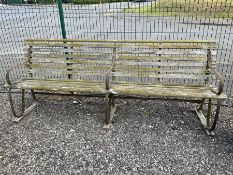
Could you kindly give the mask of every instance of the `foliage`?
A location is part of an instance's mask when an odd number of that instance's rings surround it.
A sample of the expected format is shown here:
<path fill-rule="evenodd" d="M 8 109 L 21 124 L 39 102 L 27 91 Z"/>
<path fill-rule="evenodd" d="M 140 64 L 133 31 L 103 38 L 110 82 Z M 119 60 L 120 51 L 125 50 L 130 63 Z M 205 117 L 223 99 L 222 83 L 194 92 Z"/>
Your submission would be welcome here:
<path fill-rule="evenodd" d="M 133 8 L 125 10 L 126 12 L 141 13 L 156 16 L 206 16 L 215 17 L 232 18 L 233 16 L 233 0 L 160 0 L 156 3 L 151 4 L 149 2 L 147 6 L 141 7 Z"/>
<path fill-rule="evenodd" d="M 43 4 L 51 4 L 56 3 L 56 0 L 23 0 L 24 3 L 31 4 L 36 4 L 34 3 Z"/>
<path fill-rule="evenodd" d="M 72 3 L 77 4 L 91 4 L 104 3 L 119 2 L 123 2 L 128 0 L 71 0 Z"/>

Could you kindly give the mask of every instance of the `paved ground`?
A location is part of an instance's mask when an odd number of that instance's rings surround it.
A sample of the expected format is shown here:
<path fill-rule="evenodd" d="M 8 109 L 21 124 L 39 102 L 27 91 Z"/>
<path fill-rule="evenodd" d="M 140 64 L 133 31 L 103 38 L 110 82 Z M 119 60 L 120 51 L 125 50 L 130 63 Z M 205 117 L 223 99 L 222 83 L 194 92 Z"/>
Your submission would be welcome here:
<path fill-rule="evenodd" d="M 217 128 L 215 137 L 208 137 L 203 131 L 191 105 L 184 103 L 157 101 L 125 100 L 117 100 L 118 108 L 116 112 L 113 129 L 103 129 L 104 111 L 104 103 L 102 99 L 88 98 L 82 98 L 77 105 L 72 104 L 72 99 L 61 99 L 58 97 L 50 97 L 49 100 L 45 100 L 41 105 L 19 124 L 12 123 L 10 119 L 12 115 L 9 107 L 9 103 L 5 94 L 0 94 L 0 107 L 1 111 L 0 124 L 0 174 L 6 175 L 65 174 L 159 174 L 217 174 L 222 175 L 229 174 L 233 174 L 233 110 L 228 108 L 223 108 L 221 118 Z"/>

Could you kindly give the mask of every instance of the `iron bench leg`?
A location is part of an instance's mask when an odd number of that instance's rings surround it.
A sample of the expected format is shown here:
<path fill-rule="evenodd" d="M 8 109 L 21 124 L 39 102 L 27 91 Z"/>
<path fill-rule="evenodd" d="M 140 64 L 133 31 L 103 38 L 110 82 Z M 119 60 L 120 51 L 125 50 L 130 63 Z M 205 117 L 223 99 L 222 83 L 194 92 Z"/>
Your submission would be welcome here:
<path fill-rule="evenodd" d="M 207 114 L 205 117 L 204 112 L 204 108 L 203 110 L 205 103 L 205 99 L 202 99 L 202 101 L 199 108 L 196 109 L 196 112 L 205 130 L 208 135 L 213 136 L 214 136 L 214 134 L 213 130 L 215 129 L 219 116 L 221 101 L 220 99 L 217 99 L 217 105 L 215 110 L 215 114 L 213 114 L 214 116 L 212 120 L 211 121 L 212 115 L 212 99 L 208 99 L 207 110 Z"/>
<path fill-rule="evenodd" d="M 104 128 L 110 128 L 112 125 L 112 120 L 114 115 L 115 109 L 116 111 L 116 106 L 114 96 L 113 94 L 107 94 L 106 97 L 106 105 L 105 114 L 105 118 L 106 126 L 105 124 Z"/>
<path fill-rule="evenodd" d="M 16 118 L 12 120 L 17 123 L 20 121 L 30 112 L 38 105 L 38 102 L 35 95 L 34 90 L 31 90 L 31 94 L 33 98 L 33 102 L 34 101 L 32 105 L 30 105 L 26 110 L 25 107 L 25 89 L 22 89 L 21 92 L 21 98 L 22 104 L 20 113 L 17 113 L 14 107 L 14 104 L 12 96 L 12 88 L 10 87 L 8 91 L 8 93 L 11 109 L 13 114 Z"/>

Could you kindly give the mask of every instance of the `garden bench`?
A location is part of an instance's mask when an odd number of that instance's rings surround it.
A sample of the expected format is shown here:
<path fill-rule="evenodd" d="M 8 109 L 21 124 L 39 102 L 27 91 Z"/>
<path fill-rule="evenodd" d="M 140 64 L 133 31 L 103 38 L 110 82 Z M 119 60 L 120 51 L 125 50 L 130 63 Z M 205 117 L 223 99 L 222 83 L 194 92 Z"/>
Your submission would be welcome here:
<path fill-rule="evenodd" d="M 13 113 L 16 117 L 14 121 L 18 122 L 38 104 L 35 94 L 46 92 L 50 94 L 100 96 L 106 98 L 106 108 L 105 112 L 106 126 L 110 127 L 116 107 L 115 102 L 115 98 L 144 98 L 148 99 L 152 98 L 170 100 L 186 101 L 199 103 L 201 105 L 195 111 L 208 134 L 212 134 L 217 122 L 219 114 L 221 101 L 227 98 L 223 91 L 224 79 L 215 69 L 216 46 L 215 42 L 207 41 L 130 41 L 123 40 L 121 41 L 99 40 L 53 40 L 31 39 L 26 41 L 27 47 L 25 68 L 26 72 L 25 77 L 12 82 L 10 78 L 13 71 L 17 66 L 9 70 L 6 75 L 8 91 L 11 106 Z M 12 88 L 20 89 L 22 92 L 22 108 L 20 113 L 17 113 L 14 107 L 12 96 Z M 35 101 L 29 108 L 25 109 L 25 90 L 30 90 Z M 212 115 L 212 100 L 217 101 L 215 112 Z M 216 85 L 211 83 L 216 77 L 218 80 Z"/>
<path fill-rule="evenodd" d="M 113 67 L 108 73 L 106 80 L 106 88 L 108 91 L 108 95 L 106 99 L 106 123 L 111 124 L 115 108 L 115 98 L 119 97 L 144 98 L 158 98 L 168 100 L 182 100 L 200 103 L 200 107 L 195 110 L 200 120 L 208 134 L 212 134 L 217 122 L 219 113 L 221 100 L 227 98 L 223 92 L 224 78 L 214 69 L 216 66 L 215 58 L 216 54 L 216 46 L 215 42 L 205 41 L 121 41 L 123 42 L 118 41 L 115 46 L 113 57 Z M 212 103 L 213 99 L 217 101 L 216 112 L 212 118 Z M 214 85 L 211 84 L 213 78 L 218 78 L 218 88 Z M 205 106 L 207 100 L 207 110 Z"/>

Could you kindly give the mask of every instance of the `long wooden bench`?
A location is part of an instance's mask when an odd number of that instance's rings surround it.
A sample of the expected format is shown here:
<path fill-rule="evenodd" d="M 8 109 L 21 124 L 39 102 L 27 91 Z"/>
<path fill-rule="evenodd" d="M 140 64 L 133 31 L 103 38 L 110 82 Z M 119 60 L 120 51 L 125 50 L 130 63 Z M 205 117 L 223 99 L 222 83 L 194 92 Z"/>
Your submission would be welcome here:
<path fill-rule="evenodd" d="M 215 42 L 205 41 L 135 41 L 81 40 L 54 40 L 33 39 L 25 41 L 27 45 L 26 62 L 27 76 L 14 82 L 10 82 L 10 76 L 15 67 L 9 70 L 6 76 L 9 89 L 9 98 L 13 114 L 17 117 L 14 121 L 18 122 L 36 106 L 37 100 L 35 96 L 35 92 L 50 92 L 54 94 L 80 95 L 84 94 L 93 95 L 106 96 L 106 122 L 110 127 L 113 117 L 116 108 L 115 101 L 116 98 L 151 98 L 171 100 L 180 100 L 196 102 L 200 104 L 196 112 L 208 134 L 212 134 L 219 116 L 220 106 L 221 100 L 227 98 L 223 91 L 223 87 L 224 83 L 223 78 L 215 69 L 216 64 L 215 60 L 216 54 L 216 47 Z M 22 109 L 19 114 L 15 111 L 11 92 L 13 88 L 21 89 L 22 93 Z M 24 93 L 26 89 L 30 89 L 35 103 L 26 110 L 25 107 Z M 213 99 L 217 101 L 216 110 L 212 118 L 212 103 Z M 218 79 L 217 83 L 218 87 L 211 83 L 214 78 Z"/>

